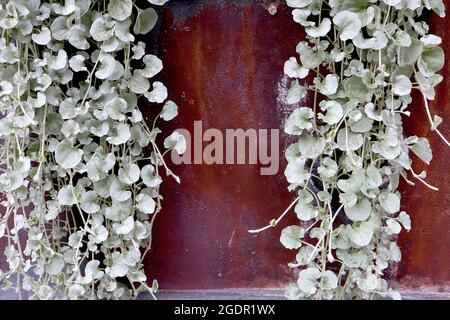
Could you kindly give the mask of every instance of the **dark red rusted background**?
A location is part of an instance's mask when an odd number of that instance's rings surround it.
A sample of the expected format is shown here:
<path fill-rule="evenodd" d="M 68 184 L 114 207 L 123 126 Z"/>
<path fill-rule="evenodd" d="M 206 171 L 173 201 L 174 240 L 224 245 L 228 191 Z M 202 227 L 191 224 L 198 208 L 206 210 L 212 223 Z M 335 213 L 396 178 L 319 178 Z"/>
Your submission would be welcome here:
<path fill-rule="evenodd" d="M 278 129 L 292 108 L 286 110 L 277 101 L 282 85 L 284 59 L 295 55 L 295 48 L 299 40 L 303 38 L 303 30 L 292 21 L 290 10 L 284 5 L 274 17 L 269 14 L 265 3 L 260 1 L 174 1 L 164 11 L 159 41 L 160 55 L 164 61 L 166 80 L 171 98 L 180 106 L 180 114 L 170 129 L 185 128 L 192 132 L 194 120 L 202 120 L 203 129 L 216 128 L 224 132 L 228 128 Z M 287 185 L 282 174 L 274 176 L 259 176 L 259 165 L 181 165 L 172 168 L 181 178 L 183 184 L 179 185 L 166 179 L 162 192 L 166 197 L 161 215 L 157 219 L 154 236 L 154 249 L 146 262 L 150 274 L 158 279 L 162 289 L 173 289 L 274 288 L 288 281 L 293 276 L 286 263 L 294 260 L 295 254 L 283 249 L 279 241 L 280 228 L 254 236 L 248 233 L 249 229 L 263 226 L 283 211 L 293 199 L 286 189 Z M 286 143 L 283 139 L 280 156 L 280 172 L 284 171 L 286 164 L 283 153 Z M 296 221 L 290 216 L 280 227 Z"/>

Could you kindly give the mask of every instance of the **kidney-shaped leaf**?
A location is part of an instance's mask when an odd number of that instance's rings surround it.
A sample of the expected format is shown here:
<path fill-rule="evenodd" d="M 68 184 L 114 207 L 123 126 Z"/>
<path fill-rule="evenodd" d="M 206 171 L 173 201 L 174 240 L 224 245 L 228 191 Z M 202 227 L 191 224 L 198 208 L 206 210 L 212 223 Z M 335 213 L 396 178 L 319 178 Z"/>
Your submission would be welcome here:
<path fill-rule="evenodd" d="M 300 248 L 302 244 L 300 240 L 300 239 L 304 237 L 304 232 L 306 231 L 302 228 L 297 226 L 288 226 L 282 230 L 280 238 L 281 243 L 288 249 L 296 249 Z"/>
<path fill-rule="evenodd" d="M 63 169 L 70 169 L 76 167 L 80 163 L 83 151 L 76 148 L 72 145 L 72 143 L 66 140 L 62 140 L 64 141 L 59 142 L 56 148 L 55 153 L 55 157 L 56 163 L 60 165 Z"/>
<path fill-rule="evenodd" d="M 158 17 L 157 13 L 156 12 L 153 8 L 146 8 L 148 9 L 138 11 L 138 13 L 133 29 L 134 33 L 138 35 L 139 34 L 146 34 L 153 29 L 156 24 Z"/>
<path fill-rule="evenodd" d="M 344 41 L 355 38 L 358 34 L 362 26 L 362 22 L 358 14 L 347 10 L 338 12 L 333 18 L 333 22 L 340 32 L 340 40 Z"/>

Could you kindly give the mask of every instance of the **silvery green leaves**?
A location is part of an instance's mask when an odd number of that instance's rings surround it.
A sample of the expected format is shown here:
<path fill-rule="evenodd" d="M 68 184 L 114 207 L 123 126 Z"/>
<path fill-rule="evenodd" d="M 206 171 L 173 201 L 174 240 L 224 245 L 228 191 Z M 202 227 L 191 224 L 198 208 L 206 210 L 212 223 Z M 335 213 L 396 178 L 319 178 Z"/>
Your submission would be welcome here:
<path fill-rule="evenodd" d="M 166 121 L 169 121 L 175 118 L 178 114 L 178 107 L 174 102 L 169 100 L 165 103 L 161 112 L 160 117 Z"/>
<path fill-rule="evenodd" d="M 112 18 L 118 21 L 122 21 L 126 19 L 131 15 L 133 7 L 133 3 L 132 0 L 110 0 L 107 8 L 108 12 Z"/>
<path fill-rule="evenodd" d="M 338 278 L 334 272 L 327 270 L 321 272 L 318 268 L 314 267 L 310 267 L 300 271 L 297 283 L 298 288 L 303 292 L 306 297 L 313 296 L 319 289 L 324 291 L 331 290 L 337 288 L 338 282 Z"/>
<path fill-rule="evenodd" d="M 284 128 L 285 133 L 293 135 L 298 135 L 302 134 L 303 130 L 311 130 L 313 127 L 313 123 L 314 113 L 312 109 L 308 107 L 303 107 L 294 110 L 291 114 L 286 121 L 285 126 L 285 130 Z"/>
<path fill-rule="evenodd" d="M 284 73 L 291 78 L 297 78 L 301 79 L 305 78 L 308 74 L 309 70 L 299 65 L 296 58 L 295 57 L 291 57 L 288 61 L 285 62 L 284 69 Z"/>
<path fill-rule="evenodd" d="M 432 75 L 442 69 L 444 65 L 444 50 L 440 47 L 436 47 L 429 45 L 432 47 L 425 47 L 423 52 L 419 59 L 417 64 L 418 68 L 422 75 L 428 77 Z"/>
<path fill-rule="evenodd" d="M 309 46 L 307 42 L 302 41 L 297 45 L 296 50 L 300 57 L 300 61 L 302 66 L 307 69 L 314 69 L 318 67 L 322 63 L 326 56 L 325 49 L 326 43 L 322 42 L 313 46 Z"/>
<path fill-rule="evenodd" d="M 60 165 L 63 169 L 69 169 L 73 168 L 79 164 L 81 160 L 83 152 L 72 145 L 72 143 L 66 140 L 62 140 L 57 146 L 55 152 L 55 157 L 56 163 Z"/>
<path fill-rule="evenodd" d="M 154 81 L 152 91 L 148 92 L 147 92 L 143 95 L 150 101 L 148 102 L 158 103 L 162 103 L 166 100 L 168 95 L 167 90 L 167 88 L 161 82 L 157 81 L 155 83 Z"/>
<path fill-rule="evenodd" d="M 432 130 L 442 136 L 438 128 L 443 118 L 432 114 L 426 100 L 435 98 L 435 86 L 443 80 L 437 72 L 444 66 L 444 56 L 439 36 L 428 34 L 428 25 L 417 16 L 427 9 L 443 15 L 443 1 L 423 5 L 418 1 L 385 0 L 381 2 L 347 1 L 331 1 L 327 3 L 313 0 L 290 0 L 286 3 L 293 8 L 292 18 L 304 28 L 308 40 L 299 42 L 296 48 L 298 55 L 285 62 L 283 73 L 291 80 L 286 101 L 296 106 L 285 122 L 284 130 L 288 134 L 296 136 L 296 141 L 286 149 L 287 168 L 284 172 L 291 190 L 299 193 L 290 206 L 300 221 L 299 225 L 289 226 L 282 230 L 280 239 L 285 248 L 297 250 L 296 263 L 289 263 L 290 268 L 300 268 L 299 279 L 286 289 L 287 298 L 294 299 L 370 298 L 374 293 L 398 299 L 399 295 L 390 289 L 381 276 L 390 263 L 401 261 L 401 251 L 392 239 L 403 229 L 410 231 L 411 221 L 409 215 L 401 210 L 401 197 L 397 189 L 401 178 L 413 177 L 433 190 L 438 189 L 426 183 L 426 172 L 416 174 L 412 169 L 411 152 L 428 165 L 431 161 L 432 153 L 429 140 L 417 136 L 403 137 L 403 120 L 413 112 L 408 109 L 414 91 L 420 91 L 424 98 L 427 115 Z M 338 258 L 342 264 L 341 273 L 352 274 L 351 279 L 340 279 L 328 268 Z M 324 273 L 327 285 L 320 287 Z M 304 99 L 310 91 L 313 99 Z"/>
<path fill-rule="evenodd" d="M 156 203 L 151 196 L 144 193 L 140 193 L 136 198 L 136 202 L 137 202 L 136 208 L 140 211 L 147 214 L 151 214 L 155 211 Z"/>
<path fill-rule="evenodd" d="M 127 185 L 131 185 L 139 180 L 140 172 L 139 166 L 137 164 L 131 163 L 132 164 L 127 164 L 123 167 L 119 169 L 118 173 L 118 177 L 121 182 Z"/>
<path fill-rule="evenodd" d="M 328 75 L 327 75 L 323 81 L 317 84 L 317 86 L 320 92 L 325 95 L 328 96 L 334 95 L 337 91 L 339 83 L 339 78 L 337 75 L 332 74 Z"/>
<path fill-rule="evenodd" d="M 339 168 L 336 162 L 332 159 L 328 157 L 324 157 L 321 162 L 317 169 L 317 170 L 320 175 L 324 180 L 332 178 L 336 175 L 339 169 Z"/>
<path fill-rule="evenodd" d="M 15 4 L 11 1 L 10 1 L 6 4 L 5 8 L 3 8 L 3 4 L 0 8 L 0 28 L 5 29 L 11 29 L 17 26 L 17 25 L 19 21 L 19 17 L 17 9 Z"/>
<path fill-rule="evenodd" d="M 412 152 L 418 156 L 421 160 L 427 164 L 430 164 L 431 161 L 433 156 L 429 141 L 425 138 L 418 138 L 416 142 L 411 146 L 410 147 Z"/>
<path fill-rule="evenodd" d="M 150 3 L 156 5 L 161 6 L 167 3 L 170 0 L 146 0 Z"/>
<path fill-rule="evenodd" d="M 5 252 L 10 269 L 8 273 L 0 273 L 0 281 L 7 280 L 17 271 L 21 280 L 17 285 L 28 291 L 33 298 L 57 299 L 125 299 L 134 297 L 139 291 L 121 283 L 116 277 L 127 277 L 135 288 L 147 280 L 142 268 L 140 248 L 151 245 L 151 215 L 159 213 L 162 198 L 159 194 L 162 166 L 168 169 L 157 146 L 163 144 L 157 126 L 160 122 L 173 120 L 178 114 L 178 106 L 168 98 L 168 91 L 164 84 L 153 79 L 163 68 L 162 59 L 147 53 L 143 42 L 133 43 L 137 34 L 145 34 L 153 28 L 158 17 L 153 7 L 139 8 L 130 0 L 101 1 L 94 6 L 91 1 L 65 0 L 50 3 L 37 1 L 8 1 L 0 6 L 0 27 L 3 31 L 0 41 L 0 108 L 5 117 L 0 120 L 0 136 L 7 141 L 2 146 L 2 162 L 5 166 L 0 176 L 0 192 L 7 194 L 4 204 L 14 214 L 0 219 L 0 238 L 8 234 L 11 244 Z M 147 122 L 155 124 L 149 129 L 139 108 L 143 101 L 149 101 L 161 112 Z M 186 148 L 182 137 L 167 134 L 166 146 L 181 153 Z M 19 230 L 27 234 L 24 246 L 16 236 Z M 22 208 L 30 203 L 34 205 L 25 216 Z M 149 1 L 148 5 L 164 5 L 167 1 Z M 144 157 L 144 147 L 151 153 L 150 158 Z"/>
<path fill-rule="evenodd" d="M 151 165 L 147 165 L 142 168 L 140 176 L 141 176 L 143 182 L 146 186 L 150 188 L 154 188 L 158 186 L 162 181 L 160 177 L 156 174 L 154 167 Z"/>
<path fill-rule="evenodd" d="M 349 205 L 344 206 L 344 210 L 348 218 L 353 221 L 363 221 L 367 220 L 370 216 L 371 214 L 372 206 L 369 200 L 367 199 L 363 199 L 359 201 L 357 199 L 356 203 L 351 206 Z"/>
<path fill-rule="evenodd" d="M 126 124 L 122 123 L 118 123 L 117 125 L 110 136 L 106 138 L 106 141 L 113 145 L 119 145 L 124 144 L 131 138 L 131 134 L 130 127 Z"/>
<path fill-rule="evenodd" d="M 171 135 L 164 140 L 164 147 L 168 149 L 171 149 L 175 151 L 179 154 L 183 154 L 185 151 L 187 146 L 186 143 L 185 137 L 181 134 L 177 132 L 173 132 Z"/>
<path fill-rule="evenodd" d="M 378 199 L 381 206 L 387 213 L 392 214 L 397 213 L 400 209 L 400 198 L 399 193 L 394 193 L 386 191 L 384 191 L 379 195 Z"/>
<path fill-rule="evenodd" d="M 326 140 L 321 137 L 315 137 L 311 135 L 306 133 L 302 133 L 299 138 L 297 145 L 300 153 L 303 158 L 310 159 L 315 159 L 321 155 L 322 155 L 326 145 Z"/>
<path fill-rule="evenodd" d="M 318 117 L 320 119 L 327 123 L 327 124 L 332 125 L 339 123 L 343 116 L 343 110 L 342 106 L 338 103 L 334 101 L 324 101 L 320 103 L 320 106 L 321 110 L 326 111 L 326 114 L 319 114 Z"/>
<path fill-rule="evenodd" d="M 290 104 L 298 103 L 302 99 L 306 96 L 306 93 L 307 89 L 299 84 L 298 80 L 294 80 L 291 84 L 291 86 L 288 91 L 286 98 L 287 103 Z"/>
<path fill-rule="evenodd" d="M 51 34 L 50 30 L 46 27 L 42 27 L 42 29 L 37 33 L 31 35 L 32 39 L 36 44 L 41 45 L 46 45 L 50 42 L 51 38 Z"/>
<path fill-rule="evenodd" d="M 409 95 L 411 92 L 412 88 L 412 84 L 409 78 L 403 75 L 399 75 L 394 78 L 394 80 L 392 86 L 392 90 L 394 94 L 401 96 Z"/>
<path fill-rule="evenodd" d="M 320 37 L 324 37 L 331 29 L 331 22 L 329 18 L 326 18 L 321 21 L 320 25 L 316 26 L 310 26 L 305 28 L 306 33 L 311 37 L 315 38 Z"/>
<path fill-rule="evenodd" d="M 105 54 L 101 53 L 103 54 L 99 54 L 98 59 L 99 65 L 95 75 L 98 79 L 103 80 L 117 80 L 122 77 L 124 73 L 124 69 L 121 63 L 114 58 L 111 54 Z"/>
<path fill-rule="evenodd" d="M 405 212 L 403 211 L 398 215 L 397 219 L 403 226 L 407 231 L 410 231 L 411 229 L 411 219 L 409 215 Z"/>
<path fill-rule="evenodd" d="M 108 44 L 112 44 L 117 43 L 117 47 L 120 42 L 130 42 L 134 41 L 134 37 L 129 31 L 129 29 L 131 22 L 130 18 L 126 18 L 122 21 L 118 21 L 114 19 L 108 14 L 104 14 L 98 16 L 93 22 L 89 30 L 90 34 L 94 40 L 103 43 L 100 45 Z M 117 16 L 121 17 L 120 12 Z"/>
<path fill-rule="evenodd" d="M 156 12 L 153 8 L 146 8 L 148 9 L 141 10 L 139 9 L 137 14 L 135 23 L 133 29 L 133 30 L 136 35 L 141 34 L 146 34 L 152 30 L 156 24 L 158 17 L 157 13 Z"/>

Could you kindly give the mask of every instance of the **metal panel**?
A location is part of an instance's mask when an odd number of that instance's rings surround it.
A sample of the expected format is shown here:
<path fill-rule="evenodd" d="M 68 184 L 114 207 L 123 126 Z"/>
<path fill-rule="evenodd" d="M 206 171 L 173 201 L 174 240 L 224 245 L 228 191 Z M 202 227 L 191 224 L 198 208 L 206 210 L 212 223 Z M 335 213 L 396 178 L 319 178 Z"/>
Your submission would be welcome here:
<path fill-rule="evenodd" d="M 292 22 L 290 9 L 280 3 L 276 16 L 271 16 L 267 9 L 270 1 L 211 1 L 174 1 L 165 9 L 159 38 L 160 52 L 165 63 L 167 80 L 171 96 L 180 106 L 180 115 L 173 128 L 182 127 L 192 130 L 193 120 L 203 120 L 204 128 L 280 128 L 291 108 L 282 104 L 280 99 L 286 84 L 282 74 L 283 61 L 294 54 L 295 45 L 304 37 L 302 27 Z M 282 248 L 277 239 L 282 226 L 257 236 L 246 234 L 247 229 L 264 224 L 282 210 L 291 200 L 282 175 L 285 164 L 284 159 L 280 164 L 280 176 L 260 177 L 257 166 L 220 166 L 194 165 L 176 166 L 175 170 L 181 175 L 183 184 L 166 183 L 162 191 L 167 197 L 161 217 L 157 219 L 153 253 L 147 261 L 150 274 L 158 278 L 162 288 L 171 289 L 278 288 L 295 276 L 286 268 L 286 263 L 294 259 L 294 253 Z M 419 184 L 414 188 L 402 184 L 404 209 L 412 215 L 413 230 L 400 236 L 400 244 L 403 254 L 403 262 L 392 269 L 388 275 L 396 286 L 409 293 L 449 293 L 450 263 L 448 258 L 450 238 L 449 196 L 450 179 L 447 166 L 449 151 L 429 129 L 421 98 L 417 95 L 412 106 L 414 116 L 406 120 L 406 133 L 431 137 L 435 157 L 429 169 L 429 181 L 440 188 L 441 192 L 433 192 Z M 439 86 L 436 101 L 431 104 L 433 109 L 445 117 L 450 111 L 446 106 L 450 100 L 449 64 L 445 64 L 444 83 Z M 432 17 L 432 31 L 443 37 L 446 51 L 450 56 L 448 20 Z M 288 141 L 286 136 L 280 133 L 282 152 Z M 442 131 L 450 137 L 450 125 L 444 123 Z M 416 161 L 416 172 L 426 168 Z"/>

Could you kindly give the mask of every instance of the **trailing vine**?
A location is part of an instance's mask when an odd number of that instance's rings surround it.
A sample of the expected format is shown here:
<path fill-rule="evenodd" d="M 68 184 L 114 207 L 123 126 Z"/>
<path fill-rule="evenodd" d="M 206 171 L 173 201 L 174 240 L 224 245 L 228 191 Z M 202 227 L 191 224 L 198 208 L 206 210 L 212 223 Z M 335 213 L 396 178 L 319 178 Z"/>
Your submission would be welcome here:
<path fill-rule="evenodd" d="M 397 190 L 401 178 L 409 184 L 422 183 L 434 191 L 438 189 L 426 182 L 426 172 L 416 173 L 411 166 L 410 152 L 414 153 L 426 164 L 430 163 L 432 154 L 428 140 L 422 137 L 403 135 L 402 120 L 410 115 L 411 93 L 416 90 L 423 98 L 423 103 L 432 131 L 436 132 L 446 144 L 450 144 L 437 128 L 443 119 L 431 113 L 427 102 L 435 97 L 434 87 L 441 82 L 442 76 L 436 73 L 444 66 L 444 55 L 440 37 L 428 33 L 428 25 L 423 21 L 426 11 L 433 11 L 441 17 L 445 16 L 443 0 L 286 0 L 292 9 L 293 19 L 305 28 L 307 41 L 301 41 L 296 48 L 300 61 L 294 56 L 285 63 L 284 73 L 293 80 L 286 98 L 288 104 L 298 104 L 310 91 L 314 97 L 312 106 L 298 108 L 292 112 L 285 124 L 285 133 L 299 137 L 286 151 L 287 167 L 284 174 L 290 184 L 289 190 L 297 193 L 296 198 L 280 217 L 271 221 L 268 226 L 251 232 L 260 232 L 275 226 L 293 208 L 301 224 L 287 227 L 282 230 L 280 240 L 287 249 L 298 250 L 295 262 L 288 265 L 298 271 L 298 280 L 287 287 L 285 293 L 289 299 L 367 299 L 381 295 L 401 299 L 399 292 L 391 289 L 383 276 L 390 263 L 401 261 L 401 252 L 394 238 L 403 228 L 409 231 L 411 227 L 410 216 L 400 208 L 400 194 Z"/>
<path fill-rule="evenodd" d="M 150 248 L 152 227 L 161 206 L 162 197 L 159 193 L 163 172 L 179 181 L 166 165 L 163 156 L 173 149 L 180 153 L 184 152 L 186 144 L 182 136 L 175 132 L 164 140 L 165 151 L 160 150 L 156 142 L 161 132 L 157 125 L 159 119 L 169 121 L 178 115 L 176 104 L 168 99 L 168 91 L 162 82 L 150 80 L 163 69 L 160 58 L 146 52 L 146 44 L 136 40 L 136 36 L 146 34 L 155 26 L 158 15 L 149 4 L 161 6 L 169 0 L 142 0 L 139 6 L 131 0 L 47 0 L 2 0 L 0 4 L 0 111 L 4 117 L 0 121 L 1 153 L 0 190 L 4 195 L 0 220 L 0 238 L 7 243 L 4 253 L 10 269 L 0 271 L 0 288 L 11 288 L 33 299 L 122 299 L 134 297 L 146 290 L 153 296 L 157 289 L 157 281 L 149 285 L 143 270 L 143 260 Z M 147 122 L 137 106 L 147 99 L 158 115 Z"/>

